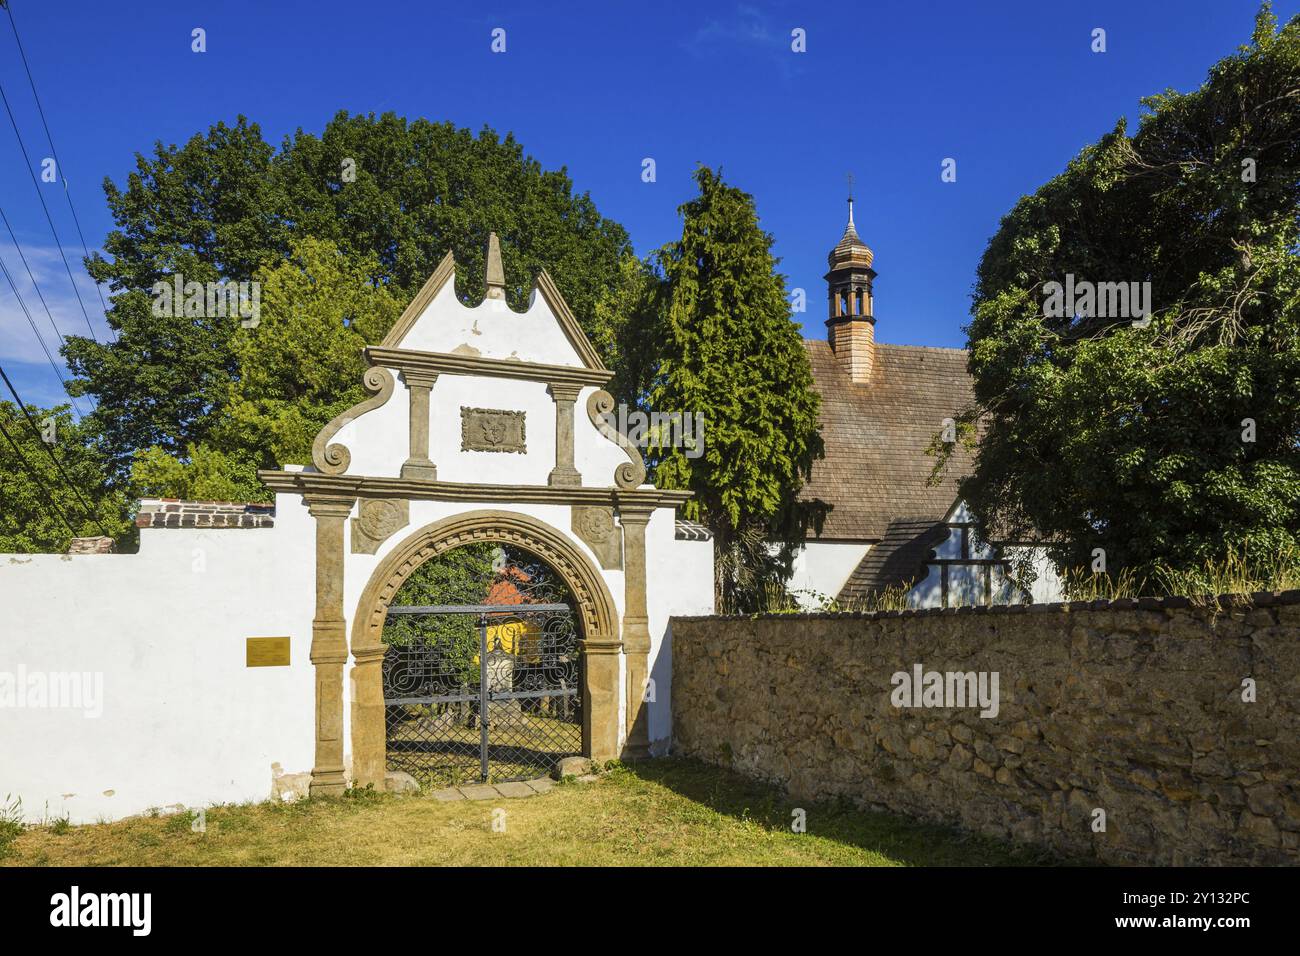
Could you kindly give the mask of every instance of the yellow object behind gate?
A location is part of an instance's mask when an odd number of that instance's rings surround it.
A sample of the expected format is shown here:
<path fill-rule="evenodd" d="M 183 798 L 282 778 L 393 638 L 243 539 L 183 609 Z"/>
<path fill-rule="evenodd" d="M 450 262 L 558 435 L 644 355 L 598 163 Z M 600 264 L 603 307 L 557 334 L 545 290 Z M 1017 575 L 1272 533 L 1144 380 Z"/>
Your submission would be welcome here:
<path fill-rule="evenodd" d="M 487 627 L 487 645 L 489 653 L 499 648 L 503 652 L 514 656 L 518 662 L 536 663 L 540 660 L 542 631 L 535 625 L 516 619 L 498 624 L 492 624 Z M 477 666 L 479 659 L 477 653 L 472 661 Z"/>

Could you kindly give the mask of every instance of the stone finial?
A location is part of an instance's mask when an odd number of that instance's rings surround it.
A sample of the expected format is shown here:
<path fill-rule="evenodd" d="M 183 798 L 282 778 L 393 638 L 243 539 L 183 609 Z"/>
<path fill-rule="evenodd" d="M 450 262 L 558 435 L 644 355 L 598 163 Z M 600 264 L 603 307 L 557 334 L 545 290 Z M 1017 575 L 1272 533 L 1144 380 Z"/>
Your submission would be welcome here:
<path fill-rule="evenodd" d="M 500 250 L 499 239 L 493 231 L 489 235 L 486 264 L 486 296 L 490 299 L 505 299 L 505 279 Z"/>

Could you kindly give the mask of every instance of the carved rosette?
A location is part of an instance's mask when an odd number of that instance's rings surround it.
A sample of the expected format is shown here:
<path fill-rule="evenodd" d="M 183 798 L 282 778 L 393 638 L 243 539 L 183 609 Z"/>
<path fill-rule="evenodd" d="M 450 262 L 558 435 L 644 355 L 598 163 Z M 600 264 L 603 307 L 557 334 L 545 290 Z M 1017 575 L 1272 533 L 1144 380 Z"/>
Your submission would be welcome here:
<path fill-rule="evenodd" d="M 351 553 L 375 554 L 381 544 L 395 533 L 409 524 L 409 501 L 402 499 L 371 498 L 361 500 L 357 517 L 351 520 Z"/>
<path fill-rule="evenodd" d="M 622 530 L 614 522 L 613 509 L 608 507 L 588 506 L 574 506 L 572 510 L 572 528 L 579 538 L 590 547 L 598 559 L 602 568 L 609 570 L 618 570 L 622 568 Z"/>

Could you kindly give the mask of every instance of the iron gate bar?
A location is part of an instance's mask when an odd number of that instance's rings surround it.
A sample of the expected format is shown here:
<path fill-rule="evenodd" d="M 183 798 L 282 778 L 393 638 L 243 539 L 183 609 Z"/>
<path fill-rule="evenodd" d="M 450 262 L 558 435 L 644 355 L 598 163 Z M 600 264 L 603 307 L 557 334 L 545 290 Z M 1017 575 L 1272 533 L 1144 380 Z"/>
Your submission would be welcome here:
<path fill-rule="evenodd" d="M 475 694 L 440 696 L 427 696 L 386 699 L 386 705 L 421 705 L 445 703 L 467 703 L 479 700 L 479 694 Z"/>
<path fill-rule="evenodd" d="M 577 696 L 576 687 L 565 690 L 545 690 L 510 692 L 493 692 L 490 700 L 525 699 L 538 699 L 546 697 L 558 697 Z"/>
<path fill-rule="evenodd" d="M 387 614 L 502 614 L 539 612 L 572 612 L 572 608 L 567 604 L 537 603 L 535 604 L 451 605 L 411 606 L 393 606 L 388 609 Z"/>
<path fill-rule="evenodd" d="M 480 644 L 480 714 L 479 718 L 480 738 L 480 764 L 481 782 L 486 782 L 489 777 L 489 767 L 488 763 L 490 714 L 489 710 L 490 694 L 490 682 L 486 671 L 488 650 L 487 643 L 487 614 L 480 614 L 478 625 Z"/>

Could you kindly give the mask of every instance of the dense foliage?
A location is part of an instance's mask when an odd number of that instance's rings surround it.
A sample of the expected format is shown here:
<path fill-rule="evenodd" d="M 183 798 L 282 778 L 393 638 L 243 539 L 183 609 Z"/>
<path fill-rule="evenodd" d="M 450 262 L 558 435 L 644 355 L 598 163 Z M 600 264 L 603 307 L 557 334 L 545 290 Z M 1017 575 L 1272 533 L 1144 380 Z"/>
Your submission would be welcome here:
<path fill-rule="evenodd" d="M 331 419 L 366 396 L 361 382 L 366 368 L 362 347 L 381 340 L 405 304 L 373 279 L 374 258 L 349 259 L 326 241 L 309 238 L 295 241 L 288 260 L 256 273 L 262 288 L 260 321 L 252 328 L 237 325 L 229 340 L 234 366 L 232 378 L 214 384 L 212 391 L 220 400 L 207 435 L 198 445 L 190 444 L 182 458 L 155 446 L 139 454 L 132 470 L 135 488 L 141 493 L 214 500 L 270 500 L 270 493 L 256 477 L 256 470 L 291 463 L 309 463 L 314 436 Z"/>
<path fill-rule="evenodd" d="M 1300 533 L 1300 86 L 1300 17 L 1279 30 L 1266 5 L 1250 45 L 1216 64 L 1199 90 L 1149 97 L 1137 132 L 1129 137 L 1124 123 L 1080 154 L 1060 175 L 1016 204 L 990 242 L 978 269 L 969 339 L 978 406 L 965 417 L 967 437 L 982 429 L 976 469 L 961 488 L 987 529 L 997 537 L 1049 536 L 1064 567 L 1095 571 L 1099 548 L 1110 572 L 1192 567 L 1241 546 L 1261 556 L 1295 544 Z M 1046 283 L 1064 283 L 1150 282 L 1151 321 L 1139 315 L 1103 315 L 1094 303 L 1051 318 Z"/>
<path fill-rule="evenodd" d="M 52 550 L 65 551 L 71 537 L 107 535 L 121 539 L 135 532 L 126 517 L 126 500 L 122 494 L 104 490 L 107 464 L 104 454 L 71 415 L 67 405 L 48 410 L 28 405 L 29 421 L 16 404 L 0 400 L 0 428 L 8 438 L 0 437 L 0 478 L 3 482 L 3 506 L 0 510 L 0 553 L 26 553 Z"/>

